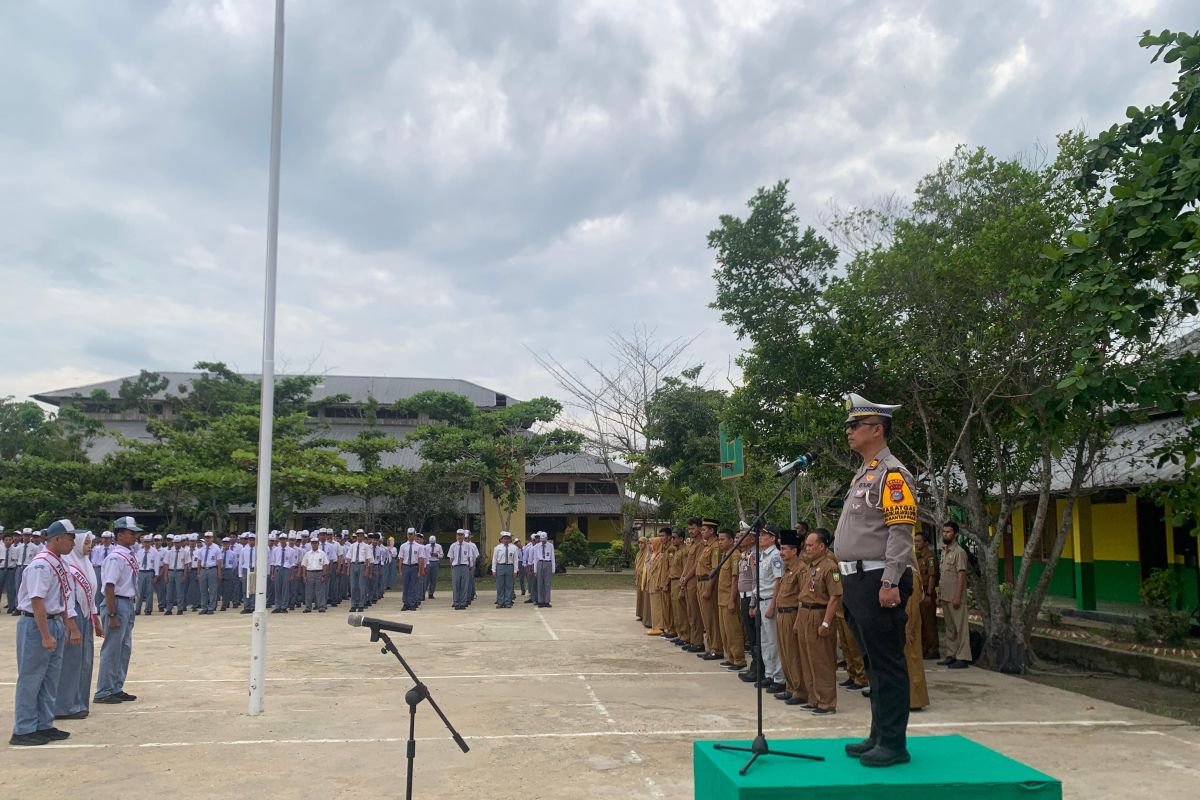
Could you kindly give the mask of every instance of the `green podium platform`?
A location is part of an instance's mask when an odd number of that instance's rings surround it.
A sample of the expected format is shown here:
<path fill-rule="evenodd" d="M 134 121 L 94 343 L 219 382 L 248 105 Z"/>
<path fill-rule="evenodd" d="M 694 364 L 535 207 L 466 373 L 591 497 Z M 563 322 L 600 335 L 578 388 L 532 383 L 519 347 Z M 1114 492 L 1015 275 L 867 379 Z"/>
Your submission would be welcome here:
<path fill-rule="evenodd" d="M 839 800 L 877 797 L 892 800 L 1013 800 L 1062 800 L 1060 781 L 963 737 L 953 735 L 908 738 L 911 763 L 885 768 L 868 768 L 844 754 L 843 747 L 854 739 L 771 739 L 770 744 L 774 749 L 824 756 L 826 761 L 820 762 L 777 756 L 762 756 L 744 777 L 737 775 L 750 754 L 714 749 L 715 740 L 694 742 L 695 800 Z M 749 747 L 749 740 L 722 742 Z"/>

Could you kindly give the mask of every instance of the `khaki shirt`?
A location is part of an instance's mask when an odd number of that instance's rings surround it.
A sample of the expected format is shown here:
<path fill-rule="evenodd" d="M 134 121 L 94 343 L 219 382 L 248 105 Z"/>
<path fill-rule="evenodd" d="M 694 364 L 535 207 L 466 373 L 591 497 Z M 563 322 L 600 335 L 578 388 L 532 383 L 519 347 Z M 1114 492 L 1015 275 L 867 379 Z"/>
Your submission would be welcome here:
<path fill-rule="evenodd" d="M 801 580 L 799 600 L 800 603 L 827 605 L 833 597 L 840 597 L 842 593 L 841 575 L 837 561 L 828 555 L 807 568 Z"/>
<path fill-rule="evenodd" d="M 776 609 L 783 608 L 793 608 L 799 606 L 800 584 L 805 574 L 806 563 L 802 562 L 799 558 L 795 558 L 789 564 L 785 564 L 785 568 L 781 578 L 775 599 Z"/>
<path fill-rule="evenodd" d="M 937 557 L 931 548 L 927 544 L 922 548 L 918 548 L 915 553 L 915 561 L 917 565 L 920 581 L 922 586 L 927 587 L 934 586 L 936 582 L 936 578 L 938 570 L 938 561 Z"/>
<path fill-rule="evenodd" d="M 720 553 L 716 538 L 715 538 L 708 544 L 701 542 L 697 563 L 696 573 L 698 578 L 707 578 L 710 574 L 720 559 Z"/>
<path fill-rule="evenodd" d="M 740 559 L 735 555 L 727 560 L 720 570 L 717 589 L 719 602 L 723 605 L 728 601 L 737 578 Z M 717 551 L 718 556 L 724 555 L 714 546 Z"/>
<path fill-rule="evenodd" d="M 913 489 L 915 483 L 910 473 L 885 447 L 871 461 L 864 463 L 851 482 L 835 532 L 836 559 L 843 561 L 885 561 L 882 579 L 896 584 L 911 562 L 913 547 L 913 530 L 917 515 L 917 506 Z"/>
<path fill-rule="evenodd" d="M 965 572 L 968 568 L 968 562 L 966 554 L 962 547 L 956 542 L 952 544 L 943 546 L 941 553 L 940 571 L 941 573 L 940 582 L 938 587 L 939 599 L 951 602 L 956 595 L 959 572 Z"/>
<path fill-rule="evenodd" d="M 682 576 L 684 569 L 687 556 L 686 546 L 681 546 L 672 547 L 668 550 L 669 558 L 669 568 L 668 572 L 670 580 L 678 580 Z"/>

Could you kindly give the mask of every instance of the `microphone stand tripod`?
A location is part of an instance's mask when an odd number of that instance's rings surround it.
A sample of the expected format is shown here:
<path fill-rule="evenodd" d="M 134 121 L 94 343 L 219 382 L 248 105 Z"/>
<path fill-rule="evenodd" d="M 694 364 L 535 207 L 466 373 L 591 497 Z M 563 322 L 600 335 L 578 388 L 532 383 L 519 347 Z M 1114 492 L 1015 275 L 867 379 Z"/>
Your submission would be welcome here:
<path fill-rule="evenodd" d="M 826 761 L 823 756 L 774 750 L 770 748 L 763 731 L 763 682 L 765 678 L 765 666 L 762 659 L 762 616 L 765 612 L 761 596 L 761 582 L 756 569 L 755 599 L 756 603 L 755 628 L 755 656 L 758 670 L 764 676 L 757 680 L 757 734 L 749 748 L 716 743 L 713 749 L 752 753 L 751 757 L 739 772 L 739 776 L 744 776 L 759 757 L 767 755 L 781 756 L 818 761 Z M 754 535 L 755 564 L 761 571 L 761 551 L 758 532 L 770 510 L 797 479 L 803 468 L 798 464 L 792 469 L 790 478 L 767 504 L 710 574 L 710 580 L 715 579 L 724 565 L 738 550 L 747 537 Z"/>
<path fill-rule="evenodd" d="M 422 682 L 402 656 L 390 638 L 385 632 L 372 627 L 370 642 L 376 642 L 382 639 L 385 645 L 380 649 L 381 654 L 392 653 L 399 661 L 414 683 L 413 687 L 406 692 L 405 700 L 409 708 L 409 733 L 407 744 L 406 800 L 412 800 L 413 774 L 416 749 L 415 726 L 417 705 L 426 700 L 440 718 L 463 753 L 469 752 L 469 746 L 453 726 L 432 697 L 427 686 Z"/>

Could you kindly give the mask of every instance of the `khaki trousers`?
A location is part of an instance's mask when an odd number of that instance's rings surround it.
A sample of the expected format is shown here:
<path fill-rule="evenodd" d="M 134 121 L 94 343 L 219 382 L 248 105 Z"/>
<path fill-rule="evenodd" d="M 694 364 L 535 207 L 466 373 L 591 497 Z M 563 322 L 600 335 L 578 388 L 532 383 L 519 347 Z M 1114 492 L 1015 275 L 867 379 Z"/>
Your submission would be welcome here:
<path fill-rule="evenodd" d="M 836 688 L 837 638 L 834 630 L 829 631 L 830 636 L 822 637 L 818 633 L 825 614 L 823 609 L 800 608 L 798 612 L 800 658 L 806 681 L 808 702 L 822 709 L 836 710 L 837 694 Z"/>
<path fill-rule="evenodd" d="M 869 682 L 862 656 L 843 616 L 838 616 L 838 632 L 843 658 L 846 662 L 848 677 L 861 686 L 868 686 Z"/>
<path fill-rule="evenodd" d="M 671 584 L 670 599 L 674 634 L 686 641 L 691 641 L 691 628 L 686 606 L 686 599 L 682 598 L 678 579 L 672 579 Z"/>
<path fill-rule="evenodd" d="M 705 643 L 700 598 L 697 580 L 691 579 L 685 591 L 685 599 L 686 609 L 691 635 L 688 641 L 693 645 L 703 647 Z"/>
<path fill-rule="evenodd" d="M 776 634 L 785 680 L 786 691 L 793 696 L 807 702 L 808 698 L 800 654 L 798 635 L 794 628 L 796 614 L 792 612 L 776 612 Z"/>
<path fill-rule="evenodd" d="M 904 649 L 910 686 L 910 709 L 922 709 L 930 704 L 924 667 L 922 642 L 923 614 L 918 613 L 918 605 L 925 605 L 918 599 L 918 593 L 915 588 L 906 608 L 908 619 L 906 626 L 906 641 Z"/>
<path fill-rule="evenodd" d="M 744 632 L 739 609 L 729 610 L 727 601 L 719 609 L 720 613 L 719 617 L 722 637 L 724 642 L 724 654 L 727 660 L 734 664 L 742 665 L 746 663 L 745 655 Z"/>
<path fill-rule="evenodd" d="M 969 628 L 967 620 L 967 607 L 965 601 L 958 609 L 954 609 L 951 602 L 941 601 L 941 605 L 945 622 L 945 646 L 942 650 L 944 657 L 967 661 L 972 661 L 969 638 Z"/>
<path fill-rule="evenodd" d="M 708 651 L 720 655 L 724 654 L 723 640 L 716 600 L 716 586 L 710 581 L 705 581 L 699 585 L 700 594 L 699 601 L 703 627 L 707 642 Z M 707 598 L 703 597 L 704 588 L 713 584 L 713 595 Z"/>

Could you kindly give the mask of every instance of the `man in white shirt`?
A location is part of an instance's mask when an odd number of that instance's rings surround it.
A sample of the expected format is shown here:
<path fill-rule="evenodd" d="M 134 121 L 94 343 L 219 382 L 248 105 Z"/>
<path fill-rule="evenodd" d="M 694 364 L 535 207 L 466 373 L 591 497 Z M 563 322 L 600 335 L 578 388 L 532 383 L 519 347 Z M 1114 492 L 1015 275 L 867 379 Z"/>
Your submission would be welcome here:
<path fill-rule="evenodd" d="M 326 612 L 325 596 L 322 587 L 326 580 L 326 569 L 329 564 L 328 556 L 321 547 L 321 543 L 318 537 L 311 537 L 310 542 L 310 549 L 306 551 L 301 559 L 300 566 L 305 592 L 304 613 L 311 613 L 315 604 L 320 614 Z"/>
<path fill-rule="evenodd" d="M 347 546 L 346 564 L 350 580 L 351 602 L 351 612 L 360 612 L 364 610 L 367 599 L 367 582 L 370 572 L 372 558 L 370 545 L 366 542 L 362 529 L 358 529 L 355 534 L 353 542 Z"/>
<path fill-rule="evenodd" d="M 164 536 L 156 533 L 153 537 L 153 547 L 158 557 L 159 568 L 154 577 L 154 595 L 159 612 L 164 612 L 167 606 L 167 585 L 165 563 L 166 548 Z"/>
<path fill-rule="evenodd" d="M 554 546 L 548 539 L 548 534 L 542 530 L 537 533 L 539 541 L 535 551 L 536 567 L 535 571 L 538 588 L 537 596 L 539 608 L 551 608 L 551 579 L 554 573 L 556 564 Z"/>
<path fill-rule="evenodd" d="M 480 554 L 479 548 L 471 539 L 472 535 L 469 530 L 465 530 L 465 537 L 470 556 L 468 576 L 469 589 L 467 606 L 475 600 L 477 595 L 476 588 L 476 567 Z"/>
<path fill-rule="evenodd" d="M 281 531 L 277 534 L 273 533 L 268 538 L 275 541 L 269 551 L 269 561 L 270 573 L 269 578 L 272 597 L 268 600 L 268 605 L 274 605 L 273 613 L 287 613 L 286 593 L 287 589 L 287 572 L 284 563 L 284 554 L 287 549 L 287 534 Z"/>
<path fill-rule="evenodd" d="M 521 556 L 519 548 L 512 543 L 512 533 L 503 530 L 500 534 L 500 543 L 494 548 L 491 563 L 491 570 L 496 578 L 496 605 L 501 608 L 511 608 L 514 601 L 514 571 L 520 568 L 520 560 Z"/>
<path fill-rule="evenodd" d="M 426 548 L 426 587 L 428 599 L 434 599 L 440 560 L 444 557 L 443 547 L 437 543 L 436 536 L 430 534 Z"/>
<path fill-rule="evenodd" d="M 468 573 L 470 561 L 470 551 L 465 538 L 466 530 L 461 528 L 456 531 L 456 541 L 450 544 L 447 553 L 451 566 L 452 588 L 452 609 L 460 610 L 465 608 L 469 599 L 469 588 Z"/>
<path fill-rule="evenodd" d="M 528 543 L 522 548 L 522 568 L 528 579 L 529 587 L 529 597 L 524 603 L 538 604 L 537 581 L 535 573 L 536 561 L 534 554 L 539 535 L 535 532 L 530 535 Z"/>
<path fill-rule="evenodd" d="M 64 646 L 81 646 L 81 636 L 70 613 L 75 604 L 72 582 L 62 558 L 74 547 L 74 526 L 66 519 L 53 522 L 47 531 L 47 548 L 33 558 L 25 571 L 18 599 L 19 618 L 16 633 L 17 677 L 14 710 L 15 719 L 10 745 L 39 745 L 68 738 L 70 734 L 53 727 L 53 712 L 56 701 Z"/>
<path fill-rule="evenodd" d="M 214 534 L 210 531 L 204 533 L 203 543 L 198 552 L 198 566 L 200 577 L 200 615 L 211 615 L 215 612 L 220 584 L 220 574 L 222 562 L 222 554 L 220 546 L 213 542 Z"/>
<path fill-rule="evenodd" d="M 137 700 L 136 696 L 124 692 L 123 688 L 128 672 L 132 649 L 132 633 L 134 625 L 134 602 L 138 569 L 130 549 L 142 529 L 137 526 L 133 517 L 125 516 L 114 521 L 116 543 L 101 566 L 103 604 L 100 610 L 105 633 L 101 652 L 96 692 L 93 699 L 95 703 L 112 704 Z"/>
<path fill-rule="evenodd" d="M 158 550 L 152 546 L 153 539 L 150 535 L 146 535 L 142 546 L 134 555 L 138 570 L 137 577 L 137 592 L 134 612 L 136 616 L 144 613 L 150 616 L 153 612 L 154 598 L 153 594 L 160 566 L 160 555 Z"/>
<path fill-rule="evenodd" d="M 255 606 L 255 596 L 251 591 L 251 584 L 250 575 L 257 575 L 256 550 L 256 534 L 252 532 L 245 532 L 246 542 L 239 555 L 239 575 L 243 607 L 241 613 L 246 614 L 253 613 Z"/>
<path fill-rule="evenodd" d="M 7 596 L 7 614 L 14 616 L 20 616 L 17 607 L 16 564 L 18 556 L 17 543 L 19 536 L 13 532 L 5 531 L 3 535 L 3 544 L 0 548 L 0 588 Z"/>
<path fill-rule="evenodd" d="M 398 556 L 402 571 L 402 588 L 403 604 L 402 611 L 416 610 L 419 604 L 423 586 L 420 579 L 424 576 L 425 558 L 424 548 L 417 540 L 417 529 L 409 527 L 407 531 L 407 541 L 400 546 Z"/>

